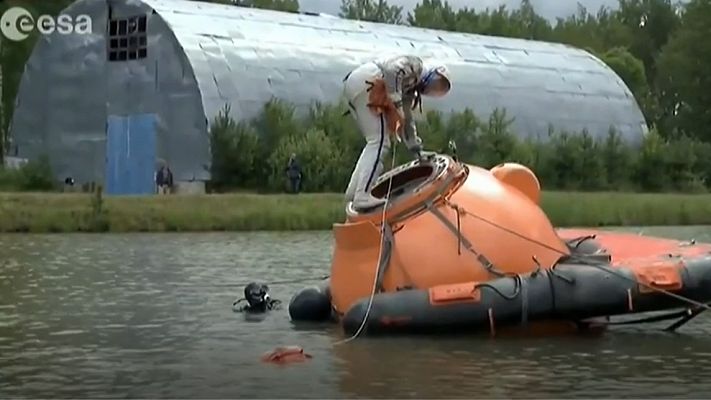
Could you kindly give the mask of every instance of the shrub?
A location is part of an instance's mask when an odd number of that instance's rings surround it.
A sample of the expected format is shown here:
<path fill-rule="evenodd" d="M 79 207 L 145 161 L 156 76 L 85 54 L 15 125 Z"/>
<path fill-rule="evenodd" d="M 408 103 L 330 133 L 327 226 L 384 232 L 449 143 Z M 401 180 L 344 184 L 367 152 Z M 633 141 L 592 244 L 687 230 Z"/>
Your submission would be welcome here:
<path fill-rule="evenodd" d="M 282 139 L 270 157 L 269 162 L 271 173 L 269 179 L 269 190 L 284 190 L 286 181 L 284 171 L 286 163 L 292 153 L 296 154 L 302 168 L 303 178 L 302 183 L 304 191 L 315 192 L 335 192 L 344 191 L 349 177 L 350 165 L 343 162 L 343 152 L 334 141 L 323 130 L 312 128 L 300 136 L 287 136 Z"/>
<path fill-rule="evenodd" d="M 243 123 L 237 124 L 230 116 L 230 108 L 226 106 L 215 119 L 210 132 L 212 159 L 211 172 L 213 188 L 219 190 L 238 187 L 255 189 L 259 187 L 260 181 L 260 175 L 265 165 L 260 157 L 263 146 L 262 141 L 252 126 Z"/>
<path fill-rule="evenodd" d="M 50 191 L 56 189 L 57 185 L 53 176 L 50 165 L 49 160 L 45 155 L 35 160 L 32 160 L 23 165 L 18 169 L 11 169 L 0 167 L 0 190 L 7 191 Z"/>

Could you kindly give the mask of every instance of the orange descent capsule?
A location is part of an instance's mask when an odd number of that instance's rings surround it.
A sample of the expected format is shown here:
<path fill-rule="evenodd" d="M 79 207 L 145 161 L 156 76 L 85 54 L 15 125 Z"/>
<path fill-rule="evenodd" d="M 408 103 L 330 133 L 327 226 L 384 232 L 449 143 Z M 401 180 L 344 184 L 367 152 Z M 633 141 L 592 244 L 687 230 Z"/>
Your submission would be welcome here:
<path fill-rule="evenodd" d="M 330 280 L 325 288 L 306 288 L 295 296 L 289 307 L 292 320 L 337 320 L 347 335 L 407 333 L 449 333 L 462 331 L 554 334 L 572 331 L 597 332 L 612 324 L 638 324 L 677 319 L 666 329 L 674 331 L 703 311 L 710 309 L 711 295 L 711 244 L 679 241 L 618 232 L 583 229 L 556 229 L 541 207 L 541 185 L 534 172 L 522 164 L 504 163 L 488 169 L 462 163 L 448 155 L 436 155 L 402 165 L 382 175 L 370 191 L 373 196 L 388 199 L 387 205 L 372 209 L 355 209 L 353 203 L 346 205 L 346 220 L 333 226 L 335 244 L 332 257 Z M 681 307 L 687 310 L 669 312 L 663 315 L 620 322 L 609 320 L 613 316 L 668 310 Z"/>
<path fill-rule="evenodd" d="M 379 179 L 372 190 L 373 196 L 384 197 L 391 185 L 393 189 L 384 221 L 392 228 L 395 244 L 391 250 L 387 270 L 383 271 L 382 292 L 396 292 L 406 287 L 427 288 L 443 285 L 488 281 L 507 273 L 527 273 L 539 268 L 551 268 L 562 255 L 569 255 L 569 250 L 539 205 L 540 185 L 535 175 L 527 167 L 512 163 L 499 165 L 492 170 L 456 163 L 450 157 L 439 156 L 429 163 L 411 162 L 389 172 Z M 333 255 L 330 285 L 333 307 L 338 314 L 345 314 L 354 303 L 371 293 L 381 247 L 380 225 L 383 221 L 383 211 L 361 212 L 347 208 L 347 222 L 334 225 L 335 247 Z M 387 181 L 389 175 L 393 177 L 392 185 Z"/>

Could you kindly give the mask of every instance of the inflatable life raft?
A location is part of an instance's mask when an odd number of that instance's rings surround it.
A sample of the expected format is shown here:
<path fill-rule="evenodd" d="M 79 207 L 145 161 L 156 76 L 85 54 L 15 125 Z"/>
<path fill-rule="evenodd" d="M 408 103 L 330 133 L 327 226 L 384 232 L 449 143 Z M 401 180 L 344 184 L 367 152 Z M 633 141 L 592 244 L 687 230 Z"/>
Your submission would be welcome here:
<path fill-rule="evenodd" d="M 609 316 L 676 309 L 681 311 L 636 321 L 640 322 L 677 318 L 683 323 L 708 307 L 705 303 L 711 301 L 711 245 L 601 231 L 555 229 L 539 205 L 540 185 L 534 173 L 523 165 L 512 163 L 499 165 L 489 170 L 461 163 L 446 155 L 438 155 L 428 160 L 408 163 L 386 173 L 375 184 L 371 194 L 381 198 L 391 192 L 386 209 L 357 210 L 347 205 L 347 221 L 334 225 L 335 246 L 332 260 L 330 280 L 324 286 L 306 288 L 295 294 L 288 306 L 292 321 L 336 320 L 341 324 L 346 334 L 371 334 L 482 331 L 496 332 L 498 328 L 567 323 L 579 328 L 588 326 L 591 321 L 609 321 Z"/>

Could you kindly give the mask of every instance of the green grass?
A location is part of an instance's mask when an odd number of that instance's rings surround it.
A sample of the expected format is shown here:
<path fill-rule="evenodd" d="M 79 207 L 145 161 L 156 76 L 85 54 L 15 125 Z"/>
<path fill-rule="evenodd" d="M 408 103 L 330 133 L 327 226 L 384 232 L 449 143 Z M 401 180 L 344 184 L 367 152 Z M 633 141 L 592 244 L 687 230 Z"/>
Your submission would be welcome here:
<path fill-rule="evenodd" d="M 542 196 L 542 207 L 555 226 L 561 227 L 584 226 L 588 227 L 605 226 L 662 226 L 685 225 L 706 225 L 711 224 L 711 194 L 642 193 L 606 192 L 544 192 Z"/>
<path fill-rule="evenodd" d="M 128 197 L 106 197 L 101 199 L 89 194 L 27 193 L 0 193 L 0 232 L 86 232 L 99 231 L 122 232 L 300 230 L 317 230 L 330 229 L 333 223 L 342 221 L 344 217 L 343 194 L 262 195 L 241 193 L 216 195 Z M 542 203 L 543 208 L 556 226 L 640 226 L 663 225 L 696 225 L 711 224 L 711 195 L 553 192 L 544 192 Z"/>

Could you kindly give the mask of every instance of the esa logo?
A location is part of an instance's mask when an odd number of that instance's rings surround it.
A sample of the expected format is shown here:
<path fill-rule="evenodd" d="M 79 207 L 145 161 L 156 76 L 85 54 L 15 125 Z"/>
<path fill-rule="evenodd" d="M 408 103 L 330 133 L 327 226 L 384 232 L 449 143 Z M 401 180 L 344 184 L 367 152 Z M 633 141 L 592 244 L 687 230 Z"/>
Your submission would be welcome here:
<path fill-rule="evenodd" d="M 52 34 L 56 31 L 60 34 L 87 34 L 92 32 L 92 21 L 90 16 L 86 15 L 80 15 L 75 18 L 69 15 L 63 14 L 55 17 L 48 15 L 42 15 L 35 19 L 29 11 L 21 7 L 13 7 L 5 11 L 0 19 L 0 30 L 7 39 L 14 41 L 21 41 L 27 38 L 35 28 L 39 33 L 46 35 Z"/>

